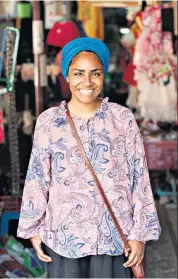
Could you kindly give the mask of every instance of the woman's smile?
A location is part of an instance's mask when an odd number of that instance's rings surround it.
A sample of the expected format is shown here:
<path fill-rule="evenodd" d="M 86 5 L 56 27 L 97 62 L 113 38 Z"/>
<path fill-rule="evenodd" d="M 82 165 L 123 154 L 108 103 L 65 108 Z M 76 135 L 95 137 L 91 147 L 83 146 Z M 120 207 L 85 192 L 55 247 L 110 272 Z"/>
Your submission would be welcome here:
<path fill-rule="evenodd" d="M 85 96 L 89 96 L 93 94 L 94 93 L 94 89 L 92 90 L 83 89 L 79 89 L 80 94 L 84 95 Z"/>

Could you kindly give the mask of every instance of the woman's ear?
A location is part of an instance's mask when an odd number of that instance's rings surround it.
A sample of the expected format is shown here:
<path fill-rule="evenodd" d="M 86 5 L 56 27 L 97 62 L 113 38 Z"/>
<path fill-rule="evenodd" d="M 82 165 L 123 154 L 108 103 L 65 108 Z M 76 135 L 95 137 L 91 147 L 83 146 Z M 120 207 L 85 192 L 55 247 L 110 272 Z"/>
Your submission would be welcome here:
<path fill-rule="evenodd" d="M 66 80 L 69 84 L 69 80 L 67 76 Z"/>

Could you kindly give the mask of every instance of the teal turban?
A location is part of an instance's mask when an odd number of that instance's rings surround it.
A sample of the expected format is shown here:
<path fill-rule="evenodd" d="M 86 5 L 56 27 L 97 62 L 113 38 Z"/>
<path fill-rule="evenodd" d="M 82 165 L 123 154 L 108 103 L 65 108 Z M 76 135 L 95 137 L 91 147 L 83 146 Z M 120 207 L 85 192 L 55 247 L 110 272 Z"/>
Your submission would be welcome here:
<path fill-rule="evenodd" d="M 65 45 L 62 51 L 61 67 L 64 78 L 66 79 L 68 75 L 68 70 L 71 62 L 75 55 L 76 55 L 80 52 L 85 51 L 90 51 L 96 54 L 99 58 L 102 63 L 104 72 L 104 74 L 106 74 L 108 70 L 110 54 L 108 49 L 104 42 L 100 40 L 94 38 L 86 37 L 81 37 L 83 38 L 78 38 L 71 41 Z"/>

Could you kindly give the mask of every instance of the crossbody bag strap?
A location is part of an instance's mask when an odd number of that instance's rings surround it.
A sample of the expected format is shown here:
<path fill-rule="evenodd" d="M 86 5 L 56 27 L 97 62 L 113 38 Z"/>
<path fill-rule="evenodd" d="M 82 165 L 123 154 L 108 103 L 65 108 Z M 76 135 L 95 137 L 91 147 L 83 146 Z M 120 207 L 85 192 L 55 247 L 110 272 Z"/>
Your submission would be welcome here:
<path fill-rule="evenodd" d="M 130 248 L 128 241 L 124 235 L 120 226 L 114 213 L 108 200 L 100 183 L 98 178 L 95 173 L 93 168 L 87 156 L 80 138 L 77 131 L 74 123 L 71 116 L 67 104 L 66 107 L 66 112 L 68 119 L 68 121 L 70 125 L 74 135 L 77 141 L 80 148 L 81 153 L 86 164 L 93 178 L 100 193 L 107 208 L 114 223 L 117 229 L 118 233 L 119 233 L 124 244 L 125 248 Z"/>

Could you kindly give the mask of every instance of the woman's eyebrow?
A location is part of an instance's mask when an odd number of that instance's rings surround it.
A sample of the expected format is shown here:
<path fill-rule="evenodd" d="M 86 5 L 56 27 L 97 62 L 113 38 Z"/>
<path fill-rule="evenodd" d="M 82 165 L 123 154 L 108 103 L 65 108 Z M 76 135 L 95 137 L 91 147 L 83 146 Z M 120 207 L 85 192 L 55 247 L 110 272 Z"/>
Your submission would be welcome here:
<path fill-rule="evenodd" d="M 98 69 L 100 68 L 91 70 L 91 72 L 100 71 L 104 70 L 102 69 Z"/>
<path fill-rule="evenodd" d="M 85 72 L 85 70 L 83 69 L 72 69 L 72 71 L 74 71 Z"/>
<path fill-rule="evenodd" d="M 83 69 L 73 69 L 73 71 L 85 72 L 85 70 Z M 94 69 L 92 70 L 91 71 L 91 72 L 102 71 L 104 69 Z"/>

